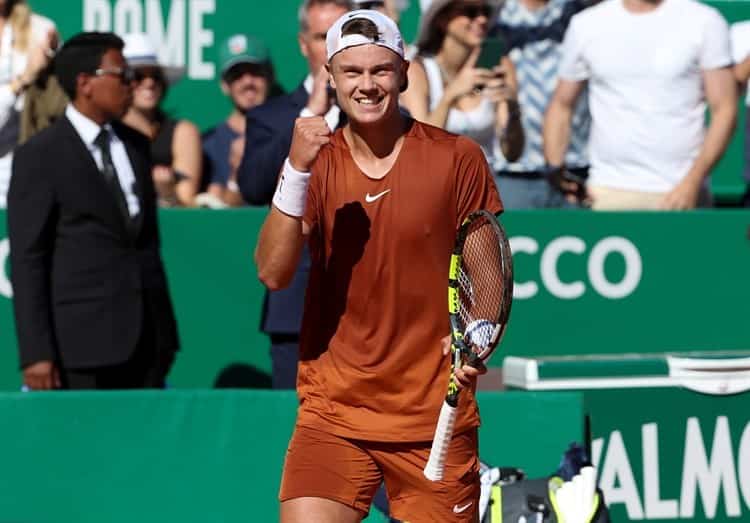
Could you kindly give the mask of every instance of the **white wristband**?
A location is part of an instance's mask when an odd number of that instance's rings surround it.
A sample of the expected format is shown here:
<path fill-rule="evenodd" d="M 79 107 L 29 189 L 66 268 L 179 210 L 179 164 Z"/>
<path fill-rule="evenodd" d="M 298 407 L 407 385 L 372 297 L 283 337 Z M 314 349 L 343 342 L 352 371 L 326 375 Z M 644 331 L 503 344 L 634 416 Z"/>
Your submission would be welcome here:
<path fill-rule="evenodd" d="M 317 116 L 314 112 L 307 107 L 304 107 L 301 111 L 299 115 L 301 117 L 312 117 Z"/>
<path fill-rule="evenodd" d="M 274 196 L 272 201 L 274 206 L 285 214 L 296 217 L 300 217 L 304 215 L 305 206 L 307 197 L 307 189 L 310 176 L 310 172 L 302 172 L 295 169 L 287 158 L 284 163 Z"/>

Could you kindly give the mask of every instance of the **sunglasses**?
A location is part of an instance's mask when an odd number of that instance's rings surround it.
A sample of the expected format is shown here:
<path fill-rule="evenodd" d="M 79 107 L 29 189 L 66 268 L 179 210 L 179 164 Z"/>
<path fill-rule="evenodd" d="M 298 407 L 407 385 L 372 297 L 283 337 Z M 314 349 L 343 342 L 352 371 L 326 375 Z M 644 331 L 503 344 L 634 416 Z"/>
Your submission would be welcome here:
<path fill-rule="evenodd" d="M 271 67 L 266 63 L 255 64 L 253 63 L 242 63 L 231 66 L 223 75 L 223 80 L 228 83 L 231 83 L 247 74 L 267 78 L 265 79 L 270 79 L 271 75 Z"/>
<path fill-rule="evenodd" d="M 136 83 L 140 83 L 147 78 L 152 78 L 156 83 L 167 84 L 163 73 L 160 68 L 148 67 L 140 67 L 134 69 L 133 79 Z"/>
<path fill-rule="evenodd" d="M 475 19 L 482 16 L 489 18 L 492 12 L 492 10 L 490 6 L 486 4 L 470 4 L 468 5 L 457 5 L 452 11 L 452 16 L 464 16 L 470 19 Z"/>
<path fill-rule="evenodd" d="M 135 78 L 135 71 L 128 67 L 121 68 L 119 67 L 114 67 L 112 68 L 102 68 L 96 69 L 93 73 L 93 75 L 98 77 L 107 76 L 114 76 L 119 78 L 121 82 L 126 83 L 131 83 Z"/>

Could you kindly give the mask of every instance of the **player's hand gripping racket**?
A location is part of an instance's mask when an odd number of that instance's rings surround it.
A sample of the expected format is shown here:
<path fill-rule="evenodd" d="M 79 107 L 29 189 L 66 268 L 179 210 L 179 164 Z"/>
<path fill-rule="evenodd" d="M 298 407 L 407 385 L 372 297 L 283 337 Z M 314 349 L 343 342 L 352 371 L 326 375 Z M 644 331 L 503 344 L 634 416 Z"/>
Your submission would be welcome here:
<path fill-rule="evenodd" d="M 494 215 L 482 209 L 469 215 L 459 229 L 450 264 L 448 292 L 448 305 L 451 328 L 451 346 L 452 366 L 446 399 L 442 406 L 437 425 L 429 458 L 423 473 L 431 481 L 442 480 L 447 451 L 451 440 L 457 411 L 459 391 L 455 373 L 464 363 L 477 367 L 488 359 L 501 340 L 511 309 L 513 282 L 512 256 L 507 236 Z"/>

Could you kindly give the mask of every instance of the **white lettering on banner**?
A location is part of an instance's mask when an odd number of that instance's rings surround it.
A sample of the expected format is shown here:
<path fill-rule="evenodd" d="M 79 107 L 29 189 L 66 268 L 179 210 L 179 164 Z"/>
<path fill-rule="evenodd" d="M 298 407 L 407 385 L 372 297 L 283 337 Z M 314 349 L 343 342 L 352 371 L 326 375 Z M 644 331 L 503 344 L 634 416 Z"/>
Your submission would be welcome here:
<path fill-rule="evenodd" d="M 557 262 L 563 253 L 568 252 L 580 255 L 585 251 L 586 245 L 580 238 L 569 236 L 564 236 L 551 241 L 543 252 L 540 265 L 542 281 L 549 292 L 556 297 L 563 299 L 576 299 L 583 295 L 585 288 L 584 282 L 576 281 L 569 283 L 565 283 L 560 280 L 557 270 Z"/>
<path fill-rule="evenodd" d="M 750 508 L 750 422 L 745 427 L 739 444 L 738 457 L 738 473 L 740 488 L 746 506 Z"/>
<path fill-rule="evenodd" d="M 202 51 L 204 47 L 208 47 L 213 45 L 213 31 L 207 30 L 203 28 L 203 15 L 215 12 L 215 0 L 193 0 L 191 3 L 189 35 L 191 35 L 189 58 L 190 56 L 189 72 L 190 78 L 203 79 L 210 79 L 214 78 L 215 72 L 215 65 L 211 62 L 204 62 L 202 58 Z"/>
<path fill-rule="evenodd" d="M 713 519 L 716 513 L 720 491 L 723 486 L 726 514 L 733 517 L 740 516 L 740 511 L 737 481 L 734 468 L 734 461 L 728 420 L 725 416 L 717 417 L 710 459 L 708 461 L 698 418 L 688 418 L 685 440 L 685 448 L 681 494 L 681 507 L 680 516 L 684 518 L 694 517 L 696 489 L 700 490 L 702 503 L 707 518 Z"/>
<path fill-rule="evenodd" d="M 736 459 L 732 444 L 732 437 L 727 416 L 716 417 L 709 459 L 698 418 L 692 417 L 686 421 L 683 460 L 680 480 L 674 463 L 661 469 L 658 436 L 658 426 L 655 422 L 641 426 L 643 467 L 643 498 L 638 490 L 626 448 L 620 431 L 612 431 L 606 443 L 602 437 L 592 441 L 592 461 L 600 472 L 599 485 L 603 492 L 608 505 L 623 504 L 630 520 L 641 520 L 690 519 L 695 518 L 697 493 L 699 493 L 706 520 L 717 519 L 719 500 L 723 497 L 725 516 L 737 519 L 742 516 L 742 499 L 746 508 L 750 508 L 750 422 L 745 426 L 737 448 Z M 668 490 L 677 491 L 677 481 L 680 481 L 680 500 L 661 499 L 660 486 L 668 486 Z M 667 473 L 667 479 L 661 480 L 661 470 Z"/>
<path fill-rule="evenodd" d="M 184 29 L 186 18 L 186 11 L 185 0 L 172 0 L 166 26 L 163 20 L 160 0 L 147 0 L 146 7 L 147 33 L 153 42 L 157 44 L 159 60 L 163 63 L 185 65 L 185 60 Z"/>
<path fill-rule="evenodd" d="M 116 0 L 113 8 L 108 0 L 83 0 L 83 27 L 85 31 L 113 31 L 120 35 L 132 32 L 144 32 L 149 35 L 158 51 L 159 58 L 163 63 L 180 67 L 187 66 L 188 75 L 191 79 L 210 80 L 215 77 L 215 66 L 212 61 L 204 61 L 204 50 L 214 45 L 214 31 L 204 26 L 205 16 L 216 12 L 216 0 L 172 0 L 169 4 L 167 19 L 165 24 L 162 8 L 162 0 Z M 186 48 L 188 59 L 186 64 Z"/>
<path fill-rule="evenodd" d="M 114 32 L 119 35 L 123 35 L 133 33 L 144 32 L 143 17 L 143 10 L 140 0 L 118 0 L 115 5 L 114 14 Z"/>
<path fill-rule="evenodd" d="M 630 463 L 620 431 L 613 431 L 610 435 L 606 456 L 601 471 L 599 485 L 608 504 L 624 503 L 629 519 L 634 520 L 643 519 L 644 515 L 642 506 Z"/>
<path fill-rule="evenodd" d="M 109 0 L 84 0 L 83 7 L 84 11 L 83 16 L 83 31 L 101 30 L 106 31 L 112 28 L 110 3 Z"/>
<path fill-rule="evenodd" d="M 13 297 L 13 292 L 11 283 L 8 278 L 6 266 L 10 251 L 10 244 L 8 238 L 0 239 L 0 295 L 10 299 Z"/>
<path fill-rule="evenodd" d="M 601 296 L 610 299 L 622 299 L 633 293 L 640 283 L 643 270 L 641 256 L 636 246 L 626 238 L 616 236 L 606 237 L 595 243 L 588 258 L 587 267 L 587 275 L 592 288 Z M 586 252 L 586 244 L 583 239 L 573 236 L 562 236 L 552 240 L 542 251 L 540 263 L 540 278 L 547 291 L 555 297 L 568 300 L 581 298 L 586 290 L 586 284 L 579 280 L 564 283 L 560 278 L 558 271 L 558 261 L 563 254 L 568 253 L 579 256 Z M 607 278 L 603 269 L 609 254 L 618 254 L 623 257 L 625 264 L 625 272 L 621 281 L 612 283 Z M 511 251 L 516 255 L 520 254 L 535 255 L 541 250 L 536 239 L 526 236 L 515 236 L 510 239 Z M 528 299 L 533 297 L 540 291 L 537 283 L 532 281 L 516 282 L 514 284 L 514 299 Z"/>
<path fill-rule="evenodd" d="M 676 518 L 678 514 L 678 505 L 677 500 L 662 500 L 660 494 L 659 452 L 658 441 L 658 428 L 656 423 L 650 423 L 642 426 L 643 453 L 645 514 L 647 519 L 663 519 Z"/>
<path fill-rule="evenodd" d="M 538 243 L 534 238 L 523 236 L 516 236 L 509 239 L 512 253 L 516 254 L 521 252 L 532 255 L 538 253 Z M 538 284 L 532 281 L 527 282 L 514 282 L 513 295 L 515 299 L 526 299 L 531 298 L 538 293 Z"/>
<path fill-rule="evenodd" d="M 592 285 L 599 294 L 610 299 L 618 299 L 626 297 L 633 292 L 640 282 L 642 271 L 642 263 L 639 251 L 629 240 L 621 237 L 608 237 L 597 243 L 591 252 L 588 262 L 588 274 Z M 612 253 L 620 253 L 625 261 L 625 273 L 622 280 L 618 283 L 608 281 L 604 273 L 604 266 L 607 256 Z"/>

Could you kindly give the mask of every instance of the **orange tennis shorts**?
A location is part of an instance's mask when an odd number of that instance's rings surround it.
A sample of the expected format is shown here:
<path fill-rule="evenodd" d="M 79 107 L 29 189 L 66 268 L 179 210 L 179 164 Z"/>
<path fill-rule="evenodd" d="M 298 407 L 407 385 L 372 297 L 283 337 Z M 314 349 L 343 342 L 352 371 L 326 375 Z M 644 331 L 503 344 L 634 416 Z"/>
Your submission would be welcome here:
<path fill-rule="evenodd" d="M 390 504 L 391 516 L 410 523 L 474 522 L 477 512 L 480 492 L 477 430 L 473 429 L 453 436 L 446 463 L 444 481 L 432 482 L 424 478 L 423 471 L 430 452 L 431 442 L 407 443 L 384 443 L 365 441 L 342 437 L 308 427 L 297 426 L 288 447 L 279 495 L 280 502 L 300 497 L 318 497 L 333 500 L 354 508 L 366 515 L 379 485 L 384 481 Z"/>

